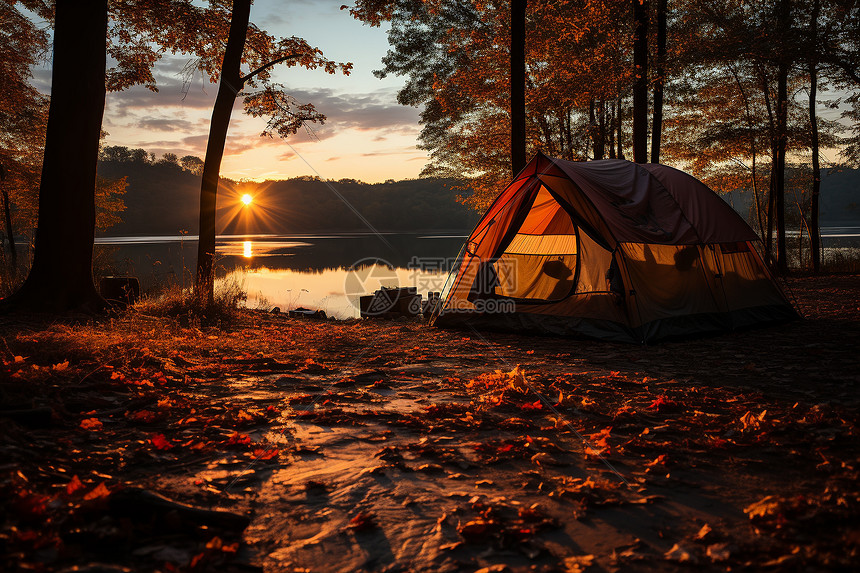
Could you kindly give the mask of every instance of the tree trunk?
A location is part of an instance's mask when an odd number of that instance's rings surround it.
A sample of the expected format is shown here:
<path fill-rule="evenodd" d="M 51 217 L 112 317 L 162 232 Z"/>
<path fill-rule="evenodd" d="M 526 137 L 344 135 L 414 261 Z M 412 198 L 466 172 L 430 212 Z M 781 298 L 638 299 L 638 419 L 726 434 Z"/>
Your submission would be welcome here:
<path fill-rule="evenodd" d="M 617 101 L 617 159 L 625 159 L 623 151 L 622 131 L 623 127 L 623 116 L 622 99 L 619 97 Z"/>
<path fill-rule="evenodd" d="M 777 236 L 777 266 L 779 273 L 785 275 L 788 271 L 785 222 L 785 165 L 787 142 L 788 88 L 789 57 L 784 47 L 779 56 L 778 70 L 777 105 L 777 154 L 775 188 L 775 200 Z M 787 44 L 786 37 L 790 23 L 790 0 L 781 0 L 779 8 L 779 26 L 782 32 L 780 36 L 783 42 Z"/>
<path fill-rule="evenodd" d="M 739 77 L 734 68 L 730 68 L 734 77 L 741 96 L 744 102 L 745 112 L 750 143 L 751 165 L 751 177 L 756 219 L 758 224 L 760 237 L 764 237 L 764 227 L 761 204 L 757 182 L 757 155 L 755 125 L 751 111 L 749 99 Z"/>
<path fill-rule="evenodd" d="M 616 115 L 615 110 L 616 108 L 614 100 L 610 106 L 610 118 L 608 132 L 608 155 L 610 159 L 616 159 L 615 140 L 615 128 Z"/>
<path fill-rule="evenodd" d="M 511 91 L 510 97 L 511 105 L 511 168 L 514 176 L 524 168 L 527 160 L 526 153 L 526 110 L 525 99 L 526 77 L 525 54 L 525 27 L 527 0 L 511 0 L 511 34 L 510 77 Z"/>
<path fill-rule="evenodd" d="M 107 0 L 58 0 L 56 4 L 51 95 L 39 196 L 39 210 L 32 269 L 21 289 L 6 301 L 6 308 L 52 312 L 80 311 L 85 312 L 102 312 L 106 304 L 93 285 L 92 265 L 95 224 L 95 190 L 98 150 L 105 99 L 106 38 L 107 34 Z"/>
<path fill-rule="evenodd" d="M 604 148 L 601 131 L 597 117 L 599 110 L 595 110 L 595 100 L 591 98 L 589 106 L 589 130 L 593 148 L 593 160 L 600 160 L 604 158 Z"/>
<path fill-rule="evenodd" d="M 767 233 L 763 238 L 765 243 L 765 261 L 773 267 L 773 239 L 774 205 L 776 173 L 778 138 L 777 121 L 774 116 L 770 94 L 769 79 L 764 68 L 759 67 L 760 85 L 768 118 L 768 132 L 770 144 L 771 164 L 767 202 L 766 221 Z"/>
<path fill-rule="evenodd" d="M 11 216 L 11 204 L 8 190 L 5 184 L 6 174 L 4 166 L 0 165 L 0 188 L 2 192 L 5 228 L 6 234 L 9 239 L 10 263 L 10 271 L 13 282 L 17 274 L 17 250 L 14 238 L 14 231 Z"/>
<path fill-rule="evenodd" d="M 809 233 L 810 239 L 813 270 L 816 274 L 820 272 L 820 239 L 819 216 L 819 204 L 821 173 L 819 158 L 819 136 L 816 111 L 817 83 L 817 67 L 816 56 L 818 52 L 817 40 L 818 36 L 818 20 L 820 8 L 820 0 L 815 0 L 813 7 L 810 26 L 811 46 L 810 52 L 812 56 L 808 61 L 810 82 L 809 105 L 809 115 L 811 130 L 811 143 L 813 179 L 812 183 Z"/>
<path fill-rule="evenodd" d="M 653 97 L 654 101 L 651 148 L 651 163 L 659 163 L 662 130 L 663 110 L 663 95 L 665 79 L 665 68 L 667 33 L 667 0 L 657 0 L 657 40 L 656 74 Z"/>
<path fill-rule="evenodd" d="M 635 76 L 635 82 L 633 88 L 633 147 L 634 161 L 638 163 L 644 163 L 648 162 L 647 151 L 648 109 L 648 0 L 632 0 L 633 5 L 634 33 L 633 59 Z"/>
<path fill-rule="evenodd" d="M 196 273 L 196 293 L 198 300 L 211 306 L 214 300 L 214 267 L 216 244 L 216 204 L 220 170 L 233 106 L 236 98 L 242 87 L 240 65 L 248 28 L 251 0 L 234 0 L 232 10 L 231 23 L 221 70 L 219 87 L 211 118 L 209 135 L 204 162 L 201 187 L 198 253 Z"/>

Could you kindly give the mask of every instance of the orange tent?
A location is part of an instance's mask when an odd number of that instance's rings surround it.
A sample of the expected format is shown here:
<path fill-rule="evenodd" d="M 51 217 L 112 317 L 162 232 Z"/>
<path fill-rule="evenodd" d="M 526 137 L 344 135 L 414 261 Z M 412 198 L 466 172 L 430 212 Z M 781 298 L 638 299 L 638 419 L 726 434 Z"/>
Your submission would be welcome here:
<path fill-rule="evenodd" d="M 637 164 L 622 160 L 573 162 L 537 155 L 494 201 L 468 239 L 433 324 L 440 326 L 470 324 L 474 326 L 581 335 L 616 341 L 647 342 L 672 337 L 730 330 L 799 317 L 756 251 L 757 235 L 734 210 L 702 182 L 674 168 L 656 164 Z"/>

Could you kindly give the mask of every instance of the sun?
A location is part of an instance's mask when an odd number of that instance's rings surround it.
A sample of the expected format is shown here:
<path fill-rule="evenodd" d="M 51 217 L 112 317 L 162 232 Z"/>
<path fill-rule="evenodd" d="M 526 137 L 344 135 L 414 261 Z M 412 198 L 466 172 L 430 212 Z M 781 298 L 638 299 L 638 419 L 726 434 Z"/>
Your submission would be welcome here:
<path fill-rule="evenodd" d="M 250 205 L 253 201 L 253 197 L 249 194 L 245 194 L 241 197 L 241 201 L 245 206 Z"/>

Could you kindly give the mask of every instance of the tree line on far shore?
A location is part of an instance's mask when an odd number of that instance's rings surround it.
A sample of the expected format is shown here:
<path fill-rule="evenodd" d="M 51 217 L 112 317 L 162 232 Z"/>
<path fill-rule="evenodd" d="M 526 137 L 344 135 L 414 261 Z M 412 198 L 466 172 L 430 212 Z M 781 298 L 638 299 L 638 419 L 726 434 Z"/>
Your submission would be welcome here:
<path fill-rule="evenodd" d="M 382 231 L 453 230 L 467 233 L 477 221 L 478 213 L 457 201 L 458 193 L 452 180 L 426 178 L 371 184 L 352 179 L 328 180 L 305 176 L 285 180 L 256 182 L 221 179 L 219 185 L 217 229 L 218 234 L 269 233 L 279 234 L 331 232 L 368 231 L 363 223 L 335 193 L 332 188 L 354 207 L 376 228 Z M 100 230 L 100 235 L 176 235 L 182 232 L 197 235 L 200 181 L 199 158 L 189 155 L 179 158 L 173 153 L 158 158 L 144 150 L 116 146 L 103 149 L 100 155 L 99 174 L 107 180 L 124 180 L 127 186 L 122 199 L 125 209 L 119 215 L 121 220 L 109 229 Z M 243 194 L 249 194 L 255 199 L 251 207 L 243 207 L 239 200 Z"/>

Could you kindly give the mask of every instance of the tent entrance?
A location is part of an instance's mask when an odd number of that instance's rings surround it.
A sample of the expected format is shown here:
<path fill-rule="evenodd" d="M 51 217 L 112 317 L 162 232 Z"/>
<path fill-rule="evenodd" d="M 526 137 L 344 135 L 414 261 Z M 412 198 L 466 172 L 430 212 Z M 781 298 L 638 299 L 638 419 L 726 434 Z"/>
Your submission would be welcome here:
<path fill-rule="evenodd" d="M 579 244 L 578 229 L 567 212 L 545 187 L 541 186 L 537 193 L 529 211 L 516 233 L 493 265 L 498 280 L 495 289 L 495 295 L 535 303 L 560 301 L 575 291 L 579 272 Z"/>

